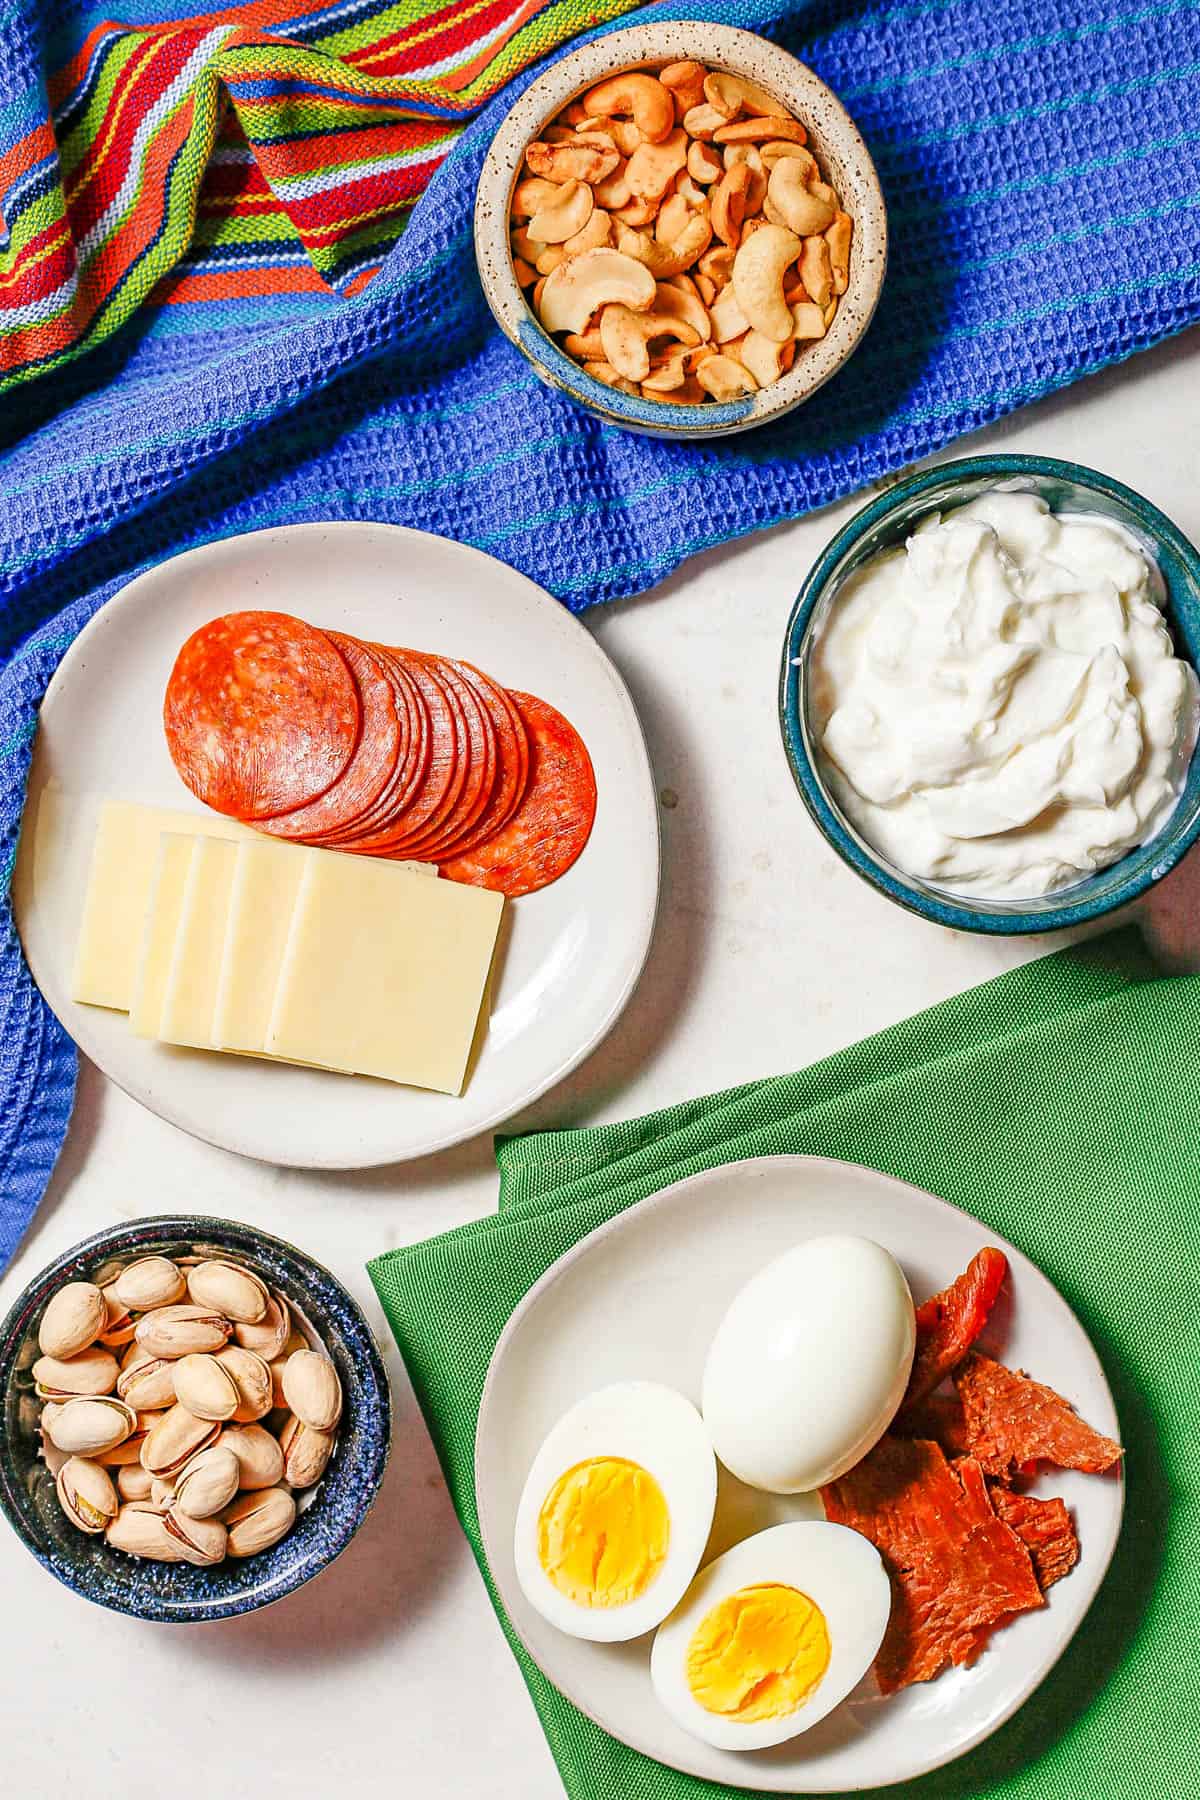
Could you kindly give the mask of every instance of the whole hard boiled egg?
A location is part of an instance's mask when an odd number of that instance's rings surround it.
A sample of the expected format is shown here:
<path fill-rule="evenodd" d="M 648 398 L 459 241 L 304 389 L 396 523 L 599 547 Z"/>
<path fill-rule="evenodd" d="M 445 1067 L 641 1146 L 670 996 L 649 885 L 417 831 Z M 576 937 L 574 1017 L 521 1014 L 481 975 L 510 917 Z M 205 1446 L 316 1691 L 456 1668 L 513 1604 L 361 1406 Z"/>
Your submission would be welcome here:
<path fill-rule="evenodd" d="M 683 1729 L 720 1749 L 750 1751 L 777 1745 L 813 1727 L 848 1696 L 871 1666 L 886 1630 L 891 1604 L 890 1582 L 877 1550 L 864 1536 L 837 1524 L 808 1521 L 776 1526 L 745 1540 L 705 1567 L 654 1638 L 650 1678 L 661 1703 Z"/>
<path fill-rule="evenodd" d="M 583 1398 L 552 1428 L 534 1459 L 518 1506 L 514 1543 L 515 1570 L 526 1598 L 549 1623 L 575 1637 L 603 1642 L 628 1641 L 656 1627 L 677 1604 L 698 1568 L 711 1529 L 716 1497 L 716 1465 L 711 1445 L 696 1408 L 679 1392 L 654 1382 L 637 1381 L 614 1384 Z"/>
<path fill-rule="evenodd" d="M 909 1377 L 915 1344 L 914 1308 L 905 1277 L 895 1259 L 879 1244 L 859 1236 L 827 1235 L 802 1242 L 759 1271 L 734 1297 L 712 1340 L 703 1377 L 702 1412 L 720 1462 L 746 1484 L 775 1493 L 804 1493 L 834 1480 L 859 1462 L 880 1438 L 900 1404 Z"/>

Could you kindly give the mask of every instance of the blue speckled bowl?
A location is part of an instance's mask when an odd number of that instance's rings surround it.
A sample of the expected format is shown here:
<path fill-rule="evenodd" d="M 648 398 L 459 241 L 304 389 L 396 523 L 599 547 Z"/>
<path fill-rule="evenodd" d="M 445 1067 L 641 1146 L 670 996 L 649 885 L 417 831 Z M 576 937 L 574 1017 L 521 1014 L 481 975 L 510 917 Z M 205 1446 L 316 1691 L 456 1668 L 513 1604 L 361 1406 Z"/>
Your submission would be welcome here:
<path fill-rule="evenodd" d="M 1183 793 L 1167 824 L 1153 839 L 1099 873 L 1048 896 L 1020 901 L 994 901 L 954 896 L 894 867 L 867 843 L 841 812 L 824 781 L 807 718 L 810 649 L 844 581 L 869 557 L 904 540 L 916 523 L 930 512 L 965 504 L 997 486 L 1040 495 L 1054 511 L 1090 511 L 1108 516 L 1129 530 L 1157 562 L 1167 590 L 1166 611 L 1178 654 L 1200 668 L 1200 553 L 1159 509 L 1127 486 L 1089 468 L 1053 458 L 998 454 L 952 461 L 904 480 L 862 509 L 835 537 L 808 576 L 793 608 L 784 642 L 778 703 L 784 743 L 796 785 L 819 829 L 846 863 L 889 898 L 926 918 L 949 928 L 1003 935 L 1029 934 L 1083 925 L 1133 901 L 1165 877 L 1200 835 L 1200 754 L 1193 756 Z"/>
<path fill-rule="evenodd" d="M 214 1620 L 248 1613 L 288 1595 L 327 1567 L 345 1548 L 366 1517 L 380 1486 L 390 1449 L 391 1409 L 386 1370 L 359 1305 L 328 1271 L 288 1243 L 243 1224 L 201 1216 L 159 1216 L 105 1229 L 56 1260 L 26 1288 L 0 1329 L 0 1388 L 4 1405 L 4 1439 L 0 1451 L 0 1508 L 33 1554 L 64 1584 L 97 1604 L 144 1619 L 179 1623 Z M 48 1470 L 38 1458 L 37 1413 L 29 1370 L 37 1356 L 36 1331 L 52 1292 L 71 1279 L 112 1280 L 124 1264 L 157 1251 L 171 1256 L 201 1252 L 239 1259 L 294 1302 L 336 1363 L 345 1403 L 337 1445 L 326 1471 L 287 1537 L 259 1555 L 208 1568 L 143 1561 L 113 1550 L 103 1539 L 78 1532 L 62 1514 Z"/>

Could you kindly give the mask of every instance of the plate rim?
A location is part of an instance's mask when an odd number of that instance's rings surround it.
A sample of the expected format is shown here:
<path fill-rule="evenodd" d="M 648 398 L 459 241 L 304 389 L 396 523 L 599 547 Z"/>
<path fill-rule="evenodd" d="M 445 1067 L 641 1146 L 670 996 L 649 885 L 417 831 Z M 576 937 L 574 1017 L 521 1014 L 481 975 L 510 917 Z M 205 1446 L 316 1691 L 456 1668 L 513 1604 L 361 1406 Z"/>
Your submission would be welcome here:
<path fill-rule="evenodd" d="M 851 1160 L 803 1153 L 780 1153 L 724 1161 L 683 1177 L 629 1205 L 591 1231 L 556 1259 L 529 1289 L 506 1322 L 489 1361 L 478 1412 L 472 1470 L 482 1550 L 489 1578 L 503 1607 L 508 1628 L 541 1675 L 565 1699 L 607 1735 L 650 1760 L 695 1779 L 712 1783 L 714 1776 L 669 1762 L 614 1729 L 596 1711 L 560 1685 L 529 1643 L 508 1606 L 487 1545 L 498 1538 L 494 1514 L 480 1479 L 480 1460 L 485 1414 L 494 1405 L 499 1368 L 527 1312 L 586 1255 L 617 1234 L 631 1218 L 645 1216 L 678 1198 L 679 1194 L 736 1170 L 747 1174 L 785 1165 L 811 1171 L 848 1169 L 870 1176 L 908 1198 L 976 1225 L 986 1239 L 1032 1272 L 1070 1316 L 1119 1427 L 1119 1416 L 1110 1383 L 1090 1336 L 1070 1304 L 1030 1256 L 963 1207 L 887 1173 Z M 1032 1668 L 1018 1695 L 985 1725 L 973 1731 L 963 1743 L 905 1773 L 801 1790 L 812 1794 L 858 1792 L 899 1785 L 923 1777 L 969 1754 L 1004 1726 L 1047 1679 L 1086 1620 L 1105 1581 L 1122 1532 L 1127 1488 L 1123 1460 L 1112 1482 L 1116 1503 L 1107 1539 L 1096 1564 L 1085 1607 L 1074 1627 L 1064 1633 Z M 740 1774 L 727 1784 L 754 1793 L 795 1793 L 795 1788 L 764 1787 Z"/>
<path fill-rule="evenodd" d="M 18 914 L 25 909 L 13 904 L 14 927 L 37 992 L 74 1044 L 120 1091 L 155 1115 L 193 1138 L 267 1166 L 335 1172 L 385 1167 L 418 1161 L 488 1134 L 558 1086 L 603 1043 L 628 1005 L 642 977 L 652 947 L 662 898 L 661 828 L 653 770 L 643 726 L 627 684 L 612 659 L 575 614 L 522 571 L 474 546 L 417 528 L 367 520 L 332 519 L 262 527 L 215 538 L 168 556 L 136 574 L 96 610 L 66 650 L 48 684 L 37 711 L 39 735 L 44 709 L 54 702 L 77 657 L 86 654 L 116 610 L 144 585 L 181 561 L 198 561 L 233 544 L 264 538 L 283 539 L 319 533 L 383 533 L 400 539 L 430 541 L 492 570 L 497 567 L 522 584 L 537 603 L 554 609 L 610 689 L 630 728 L 629 745 L 646 786 L 653 837 L 653 893 L 625 980 L 591 1034 L 555 1065 L 554 1069 L 476 1121 L 433 1133 L 412 1147 L 381 1154 L 345 1149 L 320 1158 L 288 1156 L 282 1145 L 272 1155 L 183 1117 L 158 1086 L 139 1092 L 135 1083 L 114 1073 L 100 1054 L 104 1044 L 84 1043 L 46 995 L 27 947 Z M 31 794 L 27 782 L 18 836 L 17 857 Z"/>

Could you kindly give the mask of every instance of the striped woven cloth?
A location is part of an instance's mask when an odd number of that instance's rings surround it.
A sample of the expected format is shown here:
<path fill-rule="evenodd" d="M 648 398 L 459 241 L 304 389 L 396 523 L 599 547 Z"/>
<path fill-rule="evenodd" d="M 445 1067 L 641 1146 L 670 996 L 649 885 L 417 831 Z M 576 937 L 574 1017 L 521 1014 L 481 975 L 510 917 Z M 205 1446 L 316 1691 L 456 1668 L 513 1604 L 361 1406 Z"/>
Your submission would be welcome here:
<path fill-rule="evenodd" d="M 120 328 L 143 302 L 215 301 L 314 291 L 352 294 L 373 275 L 401 232 L 408 211 L 470 115 L 516 72 L 576 31 L 629 9 L 628 0 L 455 0 L 448 5 L 272 0 L 169 20 L 170 0 L 159 0 L 149 24 L 76 21 L 77 44 L 44 85 L 48 106 L 31 124 L 13 107 L 0 129 L 0 181 L 4 230 L 0 245 L 0 389 L 49 370 Z M 28 12 L 12 60 L 35 40 Z M 52 57 L 66 50 L 62 23 L 46 46 Z"/>

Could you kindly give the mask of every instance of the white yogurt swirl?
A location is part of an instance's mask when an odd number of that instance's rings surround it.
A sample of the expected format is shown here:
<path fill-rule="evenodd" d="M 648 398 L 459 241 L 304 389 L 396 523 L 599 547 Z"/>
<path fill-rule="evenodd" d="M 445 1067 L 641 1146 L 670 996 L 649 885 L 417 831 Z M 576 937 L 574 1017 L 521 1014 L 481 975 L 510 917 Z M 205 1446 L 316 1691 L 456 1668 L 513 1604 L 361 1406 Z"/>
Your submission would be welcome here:
<path fill-rule="evenodd" d="M 922 520 L 904 546 L 873 557 L 842 588 L 813 646 L 810 712 L 833 795 L 862 836 L 898 870 L 967 896 L 1012 899 L 1041 896 L 1102 869 L 1161 830 L 1178 799 L 1198 731 L 1200 684 L 1192 667 L 1176 658 L 1160 605 L 1162 576 L 1135 539 L 1107 517 L 1088 513 L 1055 515 L 1035 495 L 995 490 L 967 506 Z"/>

